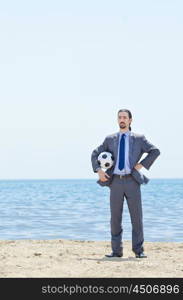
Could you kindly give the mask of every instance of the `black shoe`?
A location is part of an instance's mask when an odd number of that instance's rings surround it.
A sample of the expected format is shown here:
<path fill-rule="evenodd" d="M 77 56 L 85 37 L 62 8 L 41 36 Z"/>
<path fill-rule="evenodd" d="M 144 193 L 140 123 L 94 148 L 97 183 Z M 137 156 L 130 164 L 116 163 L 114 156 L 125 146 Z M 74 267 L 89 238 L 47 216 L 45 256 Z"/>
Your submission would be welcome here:
<path fill-rule="evenodd" d="M 117 257 L 121 257 L 124 255 L 122 253 L 116 254 L 118 253 L 113 253 L 109 254 L 104 255 L 109 258 Z"/>
<path fill-rule="evenodd" d="M 147 258 L 147 256 L 143 253 L 145 252 L 140 252 L 142 253 L 135 253 L 136 258 Z"/>

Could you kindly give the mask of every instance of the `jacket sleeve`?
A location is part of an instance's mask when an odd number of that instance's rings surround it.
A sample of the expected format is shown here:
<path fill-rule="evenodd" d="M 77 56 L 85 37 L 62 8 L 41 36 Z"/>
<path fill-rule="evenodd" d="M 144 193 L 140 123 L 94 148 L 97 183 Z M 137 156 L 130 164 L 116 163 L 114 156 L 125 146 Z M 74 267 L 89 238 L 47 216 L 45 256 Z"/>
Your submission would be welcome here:
<path fill-rule="evenodd" d="M 108 147 L 107 149 L 107 138 L 105 138 L 105 139 L 101 145 L 100 145 L 95 149 L 93 151 L 91 155 L 91 161 L 93 170 L 96 174 L 98 168 L 100 168 L 100 166 L 98 162 L 98 155 L 102 152 L 107 151 Z"/>
<path fill-rule="evenodd" d="M 148 154 L 143 160 L 138 163 L 142 164 L 147 170 L 149 170 L 151 166 L 156 159 L 160 154 L 160 150 L 152 144 L 146 139 L 144 135 L 142 137 L 142 154 L 144 153 L 148 153 Z"/>

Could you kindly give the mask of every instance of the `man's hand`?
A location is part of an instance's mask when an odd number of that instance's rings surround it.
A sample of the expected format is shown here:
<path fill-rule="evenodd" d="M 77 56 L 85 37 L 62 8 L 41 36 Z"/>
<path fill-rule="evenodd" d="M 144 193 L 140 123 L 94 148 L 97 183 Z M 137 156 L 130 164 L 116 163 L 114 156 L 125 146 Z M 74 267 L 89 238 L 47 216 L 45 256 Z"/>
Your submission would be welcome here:
<path fill-rule="evenodd" d="M 106 179 L 111 177 L 101 169 L 99 170 L 97 171 L 99 172 L 97 172 L 99 176 L 99 179 L 103 182 L 107 181 L 109 179 Z"/>
<path fill-rule="evenodd" d="M 138 163 L 137 163 L 134 168 L 137 170 L 139 170 L 144 166 L 142 164 Z"/>

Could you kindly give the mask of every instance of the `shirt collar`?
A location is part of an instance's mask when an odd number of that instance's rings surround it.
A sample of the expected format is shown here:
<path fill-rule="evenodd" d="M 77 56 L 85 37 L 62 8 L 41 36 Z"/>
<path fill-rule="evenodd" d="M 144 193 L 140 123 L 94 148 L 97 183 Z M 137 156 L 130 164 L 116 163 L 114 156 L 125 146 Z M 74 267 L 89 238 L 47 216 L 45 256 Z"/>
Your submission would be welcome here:
<path fill-rule="evenodd" d="M 121 131 L 119 132 L 121 137 L 122 134 L 126 134 L 124 135 L 128 136 L 130 135 L 130 130 L 126 131 L 128 132 L 122 133 Z"/>

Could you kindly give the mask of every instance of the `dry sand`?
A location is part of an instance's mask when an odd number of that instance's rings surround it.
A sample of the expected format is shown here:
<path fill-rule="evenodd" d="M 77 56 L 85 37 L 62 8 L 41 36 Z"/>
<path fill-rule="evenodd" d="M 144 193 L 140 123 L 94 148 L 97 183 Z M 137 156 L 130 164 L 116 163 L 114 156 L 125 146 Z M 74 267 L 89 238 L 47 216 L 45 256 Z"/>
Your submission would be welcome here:
<path fill-rule="evenodd" d="M 55 277 L 73 277 L 77 278 L 82 277 L 130 277 L 183 277 L 183 243 L 147 242 L 144 245 L 148 258 L 140 259 L 135 258 L 131 248 L 131 242 L 124 240 L 124 256 L 121 258 L 106 258 L 105 254 L 111 252 L 110 242 L 94 241 L 58 240 L 28 240 L 4 241 L 0 240 L 0 277 Z"/>

